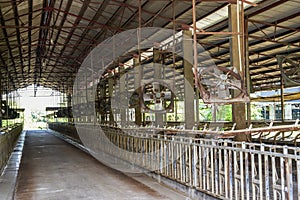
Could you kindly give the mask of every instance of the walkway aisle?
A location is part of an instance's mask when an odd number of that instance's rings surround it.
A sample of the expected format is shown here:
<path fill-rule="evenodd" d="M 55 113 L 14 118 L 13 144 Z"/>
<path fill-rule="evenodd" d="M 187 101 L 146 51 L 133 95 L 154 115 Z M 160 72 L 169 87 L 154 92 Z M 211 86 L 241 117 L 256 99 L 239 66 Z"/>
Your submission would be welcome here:
<path fill-rule="evenodd" d="M 45 131 L 27 131 L 24 148 L 18 180 L 16 188 L 15 199 L 22 200 L 41 200 L 45 199 L 50 200 L 77 200 L 114 200 L 135 200 L 178 199 L 185 199 L 187 198 L 160 185 L 154 181 L 153 185 L 158 185 L 159 190 L 148 187 L 125 175 L 117 171 L 111 169 L 103 165 L 87 154 L 69 144 L 57 138 Z"/>

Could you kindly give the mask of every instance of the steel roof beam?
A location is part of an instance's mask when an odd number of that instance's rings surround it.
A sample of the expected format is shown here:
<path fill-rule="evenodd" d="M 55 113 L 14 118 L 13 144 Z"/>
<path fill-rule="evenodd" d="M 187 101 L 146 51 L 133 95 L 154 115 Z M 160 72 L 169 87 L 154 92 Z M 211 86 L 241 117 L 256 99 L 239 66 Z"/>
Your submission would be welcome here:
<path fill-rule="evenodd" d="M 100 17 L 101 17 L 102 14 L 101 10 L 105 10 L 106 6 L 107 8 L 108 2 L 109 1 L 103 1 L 101 5 L 94 16 L 93 17 L 91 21 L 89 22 L 88 26 L 93 26 L 94 22 L 95 21 Z M 88 33 L 90 29 L 85 29 L 83 33 L 82 32 L 82 37 L 76 42 L 75 46 L 79 46 L 83 39 Z M 70 55 L 74 54 L 75 50 L 74 48 L 74 50 Z M 94 44 L 97 45 L 97 43 Z M 86 47 L 85 49 L 87 49 Z"/>
<path fill-rule="evenodd" d="M 75 23 L 74 24 L 75 26 L 79 24 L 82 19 L 86 19 L 84 18 L 83 17 L 83 16 L 88 7 L 88 5 L 90 2 L 90 0 L 86 0 L 88 1 L 84 1 L 84 3 L 80 10 L 79 14 L 78 15 L 70 14 L 72 13 L 62 11 L 62 12 L 76 17 Z M 67 40 L 66 38 L 65 44 L 69 43 L 70 40 L 75 31 L 75 28 L 72 28 L 68 35 Z M 61 50 L 61 51 L 57 59 L 55 65 L 58 62 L 59 58 L 60 57 L 61 57 L 66 47 L 65 45 Z M 54 68 L 53 66 L 52 69 L 50 71 L 51 73 L 54 69 Z M 55 10 L 57 10 L 56 8 Z M 49 79 L 49 76 L 48 77 Z"/>
<path fill-rule="evenodd" d="M 37 55 L 35 63 L 34 78 L 34 84 L 37 85 L 39 84 L 38 78 L 41 77 L 42 73 L 42 62 L 41 58 L 45 52 L 46 50 L 45 41 L 47 37 L 48 33 L 48 29 L 45 29 L 41 28 L 39 34 L 39 39 L 38 46 L 36 49 L 36 53 Z M 48 0 L 48 6 L 46 1 L 44 1 L 43 6 L 43 10 L 40 25 L 43 26 L 49 26 L 51 21 L 52 11 L 52 10 L 47 8 L 52 7 L 53 7 L 55 3 L 55 0 Z M 35 93 L 36 95 L 36 90 Z"/>
<path fill-rule="evenodd" d="M 6 44 L 8 49 L 8 53 L 11 59 L 12 65 L 13 66 L 16 77 L 17 77 L 18 73 L 17 72 L 16 67 L 13 57 L 12 50 L 10 46 L 10 41 L 9 43 L 7 31 L 5 28 L 2 28 L 2 30 Z M 5 26 L 5 21 L 3 16 L 1 6 L 0 9 L 0 21 L 2 26 Z M 9 59 L 8 57 L 7 62 Z"/>
<path fill-rule="evenodd" d="M 31 55 L 32 39 L 32 34 L 31 36 L 32 30 L 30 29 L 28 29 L 28 72 L 27 70 L 28 75 L 30 74 L 31 64 Z M 28 26 L 30 27 L 32 26 L 32 22 L 33 0 L 28 0 L 28 11 L 29 9 L 28 18 Z"/>
<path fill-rule="evenodd" d="M 16 27 L 17 39 L 19 46 L 18 48 L 20 56 L 19 54 L 19 57 L 21 66 L 19 67 L 21 67 L 21 71 L 23 79 L 24 79 L 24 69 L 23 58 L 21 46 L 22 45 L 21 40 L 21 36 L 19 28 L 17 28 Z M 15 1 L 11 1 L 14 13 L 15 25 L 18 27 L 19 25 L 19 18 L 18 9 Z"/>
<path fill-rule="evenodd" d="M 9 80 L 12 84 L 14 87 L 15 88 L 16 88 L 15 85 L 14 79 L 12 77 L 8 69 L 8 67 L 5 62 L 4 57 L 3 59 L 1 52 L 0 54 L 0 58 L 1 62 L 3 65 L 3 67 L 6 71 L 7 75 L 7 79 L 9 79 Z M 2 90 L 2 88 L 0 88 L 1 92 Z M 1 69 L 0 72 L 1 73 L 2 73 Z M 4 79 L 3 77 L 2 75 L 2 79 Z M 1 79 L 0 81 L 2 81 Z M 3 83 L 2 84 L 3 86 Z"/>
<path fill-rule="evenodd" d="M 300 12 L 295 14 L 294 14 L 290 16 L 283 18 L 282 19 L 277 21 L 279 23 L 281 23 L 288 20 L 296 17 L 299 16 Z M 267 25 L 264 26 L 253 30 L 249 31 L 248 35 L 250 36 L 252 34 L 264 29 L 269 28 L 269 26 Z M 223 41 L 221 42 L 220 42 L 216 44 L 213 45 L 215 45 L 220 46 L 225 44 L 229 42 L 227 41 Z M 254 41 L 256 42 L 252 42 L 248 45 L 250 45 L 250 47 L 257 44 L 261 43 L 261 41 Z M 284 34 L 279 34 L 281 35 L 277 35 L 280 37 Z M 213 48 L 209 48 L 206 50 L 210 50 Z M 299 29 L 299 28 L 300 27 L 296 28 Z M 219 55 L 220 56 L 223 54 Z"/>
<path fill-rule="evenodd" d="M 248 53 L 252 54 L 255 54 L 271 50 L 275 48 L 286 46 L 288 46 L 290 44 L 295 44 L 299 42 L 299 38 L 296 39 L 289 42 L 282 42 L 268 41 L 267 39 L 259 38 L 259 41 L 250 42 L 249 47 L 250 45 L 250 49 L 252 45 L 253 46 L 259 44 L 261 44 L 261 40 L 265 40 L 267 42 L 271 42 L 276 43 L 276 45 L 263 49 L 259 49 L 255 51 L 251 51 Z M 277 35 L 277 37 L 280 37 L 290 33 L 294 31 L 289 30 L 287 31 L 286 31 Z M 222 52 L 216 55 L 213 54 L 212 57 L 218 57 L 223 55 L 228 54 L 227 50 L 226 52 Z M 300 45 L 293 45 L 293 46 L 298 48 Z M 250 36 L 249 34 L 249 37 L 256 37 L 254 36 Z M 218 64 L 222 64 L 220 63 L 215 63 Z M 249 62 L 252 63 L 252 61 Z M 300 27 L 296 27 L 299 28 L 300 28 Z"/>
<path fill-rule="evenodd" d="M 66 12 L 64 12 L 63 16 L 60 23 L 58 32 L 55 38 L 53 44 L 54 42 L 54 44 L 50 52 L 49 58 L 51 58 L 52 54 L 53 54 L 54 50 L 55 49 L 57 45 L 58 39 L 60 37 L 61 29 L 62 31 L 62 26 L 63 26 L 65 22 L 67 17 L 67 13 L 68 11 L 69 13 L 70 8 L 72 4 L 72 1 L 70 0 L 68 0 L 67 4 L 65 10 L 66 8 L 66 10 L 67 12 Z M 51 60 L 48 60 L 47 66 L 50 66 L 48 65 L 50 61 Z M 57 17 L 59 14 L 58 12 Z M 50 43 L 51 45 L 51 40 Z"/>
<path fill-rule="evenodd" d="M 271 9 L 280 5 L 290 0 L 268 0 L 270 1 L 266 1 L 261 4 L 267 3 L 265 4 L 268 4 L 261 9 L 260 10 L 258 6 L 257 8 L 259 9 L 257 11 L 253 12 L 248 15 L 248 18 L 250 18 L 259 14 L 261 14 L 261 13 Z M 271 2 L 270 4 L 268 3 Z"/>
<path fill-rule="evenodd" d="M 296 32 L 300 32 L 300 29 L 288 27 L 286 26 L 279 25 L 277 24 L 282 23 L 277 21 L 276 21 L 272 23 L 265 22 L 257 20 L 252 19 L 248 19 L 249 22 L 256 23 L 268 26 L 268 27 L 272 27 L 272 26 L 284 29 L 291 30 Z M 300 16 L 300 15 L 299 11 L 298 13 L 294 14 L 294 17 L 296 17 Z M 289 19 L 292 17 L 290 16 L 287 18 Z"/>

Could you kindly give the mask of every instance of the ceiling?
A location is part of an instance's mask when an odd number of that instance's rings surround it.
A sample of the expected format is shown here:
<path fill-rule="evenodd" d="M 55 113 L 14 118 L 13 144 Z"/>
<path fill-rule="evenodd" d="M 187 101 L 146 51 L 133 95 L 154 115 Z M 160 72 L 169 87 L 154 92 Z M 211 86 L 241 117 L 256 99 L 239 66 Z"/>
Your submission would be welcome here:
<path fill-rule="evenodd" d="M 160 27 L 174 29 L 178 31 L 190 26 L 193 20 L 191 0 L 103 0 L 99 1 L 91 0 L 46 0 L 42 1 L 30 0 L 0 0 L 0 54 L 1 80 L 2 88 L 9 91 L 26 87 L 30 85 L 49 87 L 63 92 L 71 92 L 76 73 L 84 59 L 94 47 L 106 39 L 118 33 L 139 27 Z M 288 55 L 299 65 L 300 51 L 300 0 L 267 0 L 245 1 L 245 16 L 248 21 L 248 35 L 250 73 L 252 89 L 256 91 L 275 88 L 279 88 L 280 78 L 280 72 L 276 56 L 281 54 Z M 228 17 L 222 15 L 232 0 L 201 0 L 196 0 L 196 16 L 202 29 L 208 32 L 221 32 L 228 31 Z M 197 36 L 198 42 L 209 52 L 215 63 L 219 66 L 230 66 L 229 35 L 216 34 L 212 35 L 204 34 Z"/>

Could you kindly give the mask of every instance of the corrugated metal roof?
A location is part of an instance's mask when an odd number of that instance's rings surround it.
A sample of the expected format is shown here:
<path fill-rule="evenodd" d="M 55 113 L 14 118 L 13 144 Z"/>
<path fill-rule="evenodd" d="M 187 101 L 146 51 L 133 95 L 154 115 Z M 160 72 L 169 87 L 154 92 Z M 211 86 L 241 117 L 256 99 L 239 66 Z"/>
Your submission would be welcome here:
<path fill-rule="evenodd" d="M 120 32 L 139 27 L 159 27 L 170 28 L 179 31 L 192 24 L 192 0 L 175 1 L 167 0 L 140 0 L 141 16 L 139 16 L 139 0 L 107 0 L 103 1 L 83 0 L 46 0 L 42 1 L 24 0 L 0 0 L 0 20 L 1 24 L 0 37 L 0 62 L 2 77 L 2 84 L 10 90 L 25 87 L 32 84 L 41 85 L 62 91 L 71 91 L 76 73 L 82 61 L 95 46 L 113 35 Z M 299 25 L 300 15 L 300 0 L 247 0 L 257 4 L 256 7 L 245 2 L 245 15 L 248 16 L 250 66 L 250 71 L 252 78 L 252 84 L 255 90 L 274 88 L 278 87 L 280 76 L 276 55 L 283 54 L 289 54 L 299 63 L 300 37 L 300 29 Z M 228 1 L 200 1 L 196 0 L 198 27 L 210 31 L 228 31 L 227 9 Z M 228 66 L 230 62 L 229 44 L 230 36 L 226 35 L 199 35 L 198 41 L 211 55 L 217 66 Z"/>

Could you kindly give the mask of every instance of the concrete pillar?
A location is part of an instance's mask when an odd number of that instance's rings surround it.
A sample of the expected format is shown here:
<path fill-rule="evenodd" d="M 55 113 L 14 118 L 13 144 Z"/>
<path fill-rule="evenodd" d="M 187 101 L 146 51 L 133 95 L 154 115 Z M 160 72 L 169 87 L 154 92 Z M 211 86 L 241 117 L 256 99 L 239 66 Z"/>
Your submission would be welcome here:
<path fill-rule="evenodd" d="M 74 122 L 72 121 L 74 120 L 70 117 L 71 113 L 68 112 L 71 112 L 72 108 L 71 110 L 72 104 L 72 98 L 71 94 L 67 94 L 67 102 L 68 116 L 68 123 Z"/>
<path fill-rule="evenodd" d="M 188 129 L 192 129 L 195 124 L 195 120 L 194 99 L 194 82 L 193 67 L 193 63 L 191 63 L 193 60 L 193 49 L 192 32 L 188 30 L 184 30 L 183 33 L 183 55 L 184 59 L 183 63 L 184 67 L 184 74 L 185 82 L 184 89 L 185 101 L 184 99 L 185 107 L 185 128 Z"/>
<path fill-rule="evenodd" d="M 247 92 L 250 96 L 252 84 L 251 83 L 250 69 L 249 56 L 249 38 L 248 34 L 246 34 L 245 37 L 245 42 L 244 40 L 245 48 L 245 62 L 246 84 Z M 247 103 L 247 125 L 250 126 L 251 122 L 251 102 Z M 248 32 L 248 17 L 245 21 L 244 27 L 245 33 L 249 33 Z"/>
<path fill-rule="evenodd" d="M 244 46 L 242 42 L 242 35 L 237 34 L 233 34 L 231 39 L 230 40 L 230 53 L 231 65 L 237 69 L 239 73 L 243 76 L 245 73 L 245 66 L 243 61 L 242 58 L 244 54 Z M 233 103 L 232 110 L 232 114 L 233 120 L 236 124 L 236 128 L 238 129 L 242 129 L 246 128 L 246 114 L 245 103 Z M 237 22 L 242 21 L 240 16 L 240 20 L 238 20 L 238 16 L 237 16 L 239 13 L 237 9 L 237 4 L 230 4 L 229 7 L 229 27 L 230 31 L 235 32 L 242 32 L 243 28 L 242 24 Z M 235 139 L 239 141 L 244 141 L 248 140 L 248 136 L 240 134 Z M 235 90 L 234 95 L 235 96 L 237 96 L 239 92 Z"/>
<path fill-rule="evenodd" d="M 162 76 L 162 72 L 164 70 L 160 67 L 155 67 L 155 63 L 163 63 L 159 60 L 161 60 L 161 55 L 158 49 L 154 49 L 153 52 L 153 58 L 154 66 L 153 64 L 154 70 L 154 79 L 158 79 L 157 80 L 164 78 Z M 163 113 L 155 113 L 155 125 L 161 127 L 165 126 L 164 125 L 164 117 Z"/>
<path fill-rule="evenodd" d="M 275 120 L 276 116 L 275 115 L 275 105 L 274 104 L 270 104 L 269 107 L 269 116 L 270 120 Z"/>
<path fill-rule="evenodd" d="M 106 114 L 105 110 L 106 98 L 106 94 L 105 89 L 106 91 L 106 85 L 104 80 L 101 80 L 98 87 L 99 92 L 98 96 L 99 94 L 99 103 L 100 119 L 101 123 L 105 123 L 106 121 L 106 116 L 105 118 Z"/>
<path fill-rule="evenodd" d="M 110 77 L 108 80 L 108 96 L 109 102 L 111 98 L 112 98 L 114 89 L 113 87 L 114 85 L 114 81 L 113 77 Z M 114 123 L 114 114 L 112 109 L 110 106 L 109 111 L 109 124 L 113 125 Z"/>
<path fill-rule="evenodd" d="M 126 90 L 125 86 L 126 88 L 126 74 L 124 74 L 124 68 L 121 68 L 120 66 L 120 72 L 121 74 L 119 82 L 120 82 L 119 87 L 119 91 L 121 98 L 121 100 L 125 100 L 126 95 L 127 96 Z M 122 127 L 126 126 L 127 122 L 126 115 L 126 107 L 128 106 L 124 106 L 124 102 L 120 102 L 120 111 L 121 125 Z"/>
<path fill-rule="evenodd" d="M 284 115 L 284 119 L 287 120 L 292 120 L 292 106 L 289 102 L 288 104 L 285 104 L 284 109 L 285 110 Z"/>
<path fill-rule="evenodd" d="M 135 65 L 134 72 L 134 88 L 137 89 L 138 93 L 141 99 L 141 92 L 140 90 L 141 86 L 142 70 L 140 66 L 140 55 L 136 58 L 134 58 L 134 67 Z M 141 109 L 140 105 L 139 105 L 135 107 L 135 124 L 139 126 L 142 124 L 142 116 Z"/>

